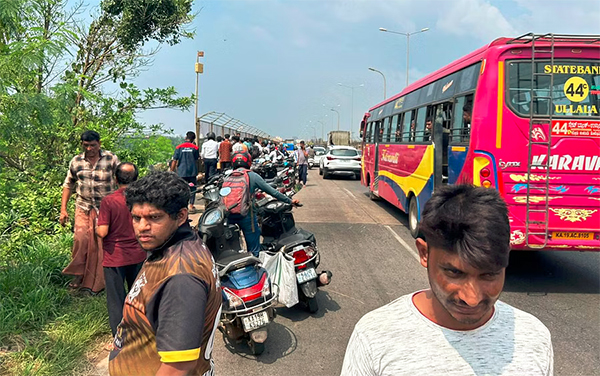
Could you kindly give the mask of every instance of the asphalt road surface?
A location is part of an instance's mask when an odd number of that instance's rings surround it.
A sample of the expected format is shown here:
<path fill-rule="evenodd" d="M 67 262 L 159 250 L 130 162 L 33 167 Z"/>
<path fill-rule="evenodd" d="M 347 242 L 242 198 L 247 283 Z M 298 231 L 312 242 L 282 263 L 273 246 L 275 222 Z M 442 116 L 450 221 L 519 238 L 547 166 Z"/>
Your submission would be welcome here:
<path fill-rule="evenodd" d="M 340 373 L 347 342 L 355 324 L 364 314 L 401 296 L 428 287 L 425 269 L 419 265 L 413 239 L 407 229 L 406 215 L 387 203 L 368 200 L 367 189 L 358 181 L 343 177 L 323 180 L 316 170 L 310 170 L 308 186 L 296 196 L 305 206 L 294 210 L 297 225 L 315 233 L 321 254 L 321 269 L 331 270 L 334 274 L 332 284 L 321 289 L 318 295 L 320 309 L 315 315 L 302 308 L 278 309 L 278 317 L 268 326 L 269 334 L 265 352 L 257 357 L 253 356 L 245 344 L 230 343 L 219 331 L 215 340 L 214 358 L 218 375 L 336 375 Z M 600 254 L 567 252 L 537 252 L 533 253 L 515 253 L 511 258 L 502 300 L 516 307 L 533 314 L 545 323 L 552 335 L 555 357 L 555 375 L 600 375 Z"/>

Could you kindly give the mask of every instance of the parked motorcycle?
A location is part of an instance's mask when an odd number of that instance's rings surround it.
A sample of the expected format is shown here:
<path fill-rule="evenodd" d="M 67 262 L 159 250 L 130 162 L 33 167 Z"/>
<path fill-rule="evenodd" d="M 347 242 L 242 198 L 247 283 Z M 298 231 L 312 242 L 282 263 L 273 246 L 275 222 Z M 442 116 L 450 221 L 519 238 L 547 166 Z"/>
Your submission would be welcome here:
<path fill-rule="evenodd" d="M 218 270 L 222 292 L 223 304 L 220 326 L 227 337 L 234 340 L 242 339 L 246 340 L 253 354 L 258 355 L 264 351 L 266 339 L 268 335 L 267 326 L 275 317 L 274 305 L 277 297 L 276 286 L 272 284 L 269 275 L 261 265 L 261 261 L 242 247 L 239 226 L 228 223 L 228 215 L 231 208 L 227 208 L 219 201 L 212 201 L 207 207 L 200 219 L 199 232 L 204 242 L 211 251 L 215 260 Z M 232 189 L 223 187 L 219 192 L 220 196 L 227 196 Z"/>
<path fill-rule="evenodd" d="M 320 263 L 320 256 L 314 234 L 296 226 L 292 211 L 292 205 L 272 199 L 257 203 L 260 219 L 261 232 L 263 239 L 263 250 L 271 254 L 281 251 L 293 257 L 298 287 L 299 299 L 307 305 L 309 312 L 313 313 L 318 311 L 318 304 L 316 297 L 318 290 L 317 282 L 319 277 L 316 270 Z M 288 196 L 292 196 L 295 192 L 291 192 Z"/>

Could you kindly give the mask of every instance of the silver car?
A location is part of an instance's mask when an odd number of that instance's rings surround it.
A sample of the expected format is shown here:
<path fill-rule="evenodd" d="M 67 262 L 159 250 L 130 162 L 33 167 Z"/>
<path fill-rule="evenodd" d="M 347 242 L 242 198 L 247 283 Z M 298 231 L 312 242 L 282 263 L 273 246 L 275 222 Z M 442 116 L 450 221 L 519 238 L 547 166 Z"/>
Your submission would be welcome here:
<path fill-rule="evenodd" d="M 358 179 L 360 179 L 361 173 L 361 156 L 357 149 L 347 146 L 332 146 L 325 155 L 321 158 L 319 171 L 325 180 L 332 174 L 344 174 L 353 175 Z"/>

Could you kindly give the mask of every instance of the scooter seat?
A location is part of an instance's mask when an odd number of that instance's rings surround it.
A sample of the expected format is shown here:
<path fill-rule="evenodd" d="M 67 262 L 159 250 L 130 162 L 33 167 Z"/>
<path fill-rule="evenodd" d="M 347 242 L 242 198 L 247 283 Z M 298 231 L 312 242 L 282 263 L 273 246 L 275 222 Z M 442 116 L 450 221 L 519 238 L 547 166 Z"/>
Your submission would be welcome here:
<path fill-rule="evenodd" d="M 247 252 L 243 252 L 238 255 L 233 255 L 219 260 L 215 262 L 219 270 L 219 276 L 222 277 L 232 270 L 240 269 L 247 266 L 260 263 L 260 259 L 254 257 L 251 253 Z"/>

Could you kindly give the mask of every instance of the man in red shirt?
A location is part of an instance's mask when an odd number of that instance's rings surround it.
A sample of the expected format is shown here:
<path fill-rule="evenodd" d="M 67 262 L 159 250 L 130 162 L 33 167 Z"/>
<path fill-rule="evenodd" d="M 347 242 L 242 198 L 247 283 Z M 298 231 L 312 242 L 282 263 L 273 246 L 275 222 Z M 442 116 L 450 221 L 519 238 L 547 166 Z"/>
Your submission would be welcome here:
<path fill-rule="evenodd" d="M 132 224 L 132 217 L 125 200 L 124 191 L 128 185 L 137 180 L 138 171 L 135 165 L 131 163 L 122 163 L 117 166 L 116 173 L 116 180 L 120 189 L 102 199 L 100 206 L 96 234 L 103 239 L 103 248 L 104 252 L 103 267 L 106 286 L 106 292 L 109 320 L 113 337 L 116 335 L 117 327 L 121 320 L 126 294 L 124 283 L 126 282 L 130 291 L 146 257 L 146 253 L 137 241 Z"/>
<path fill-rule="evenodd" d="M 222 171 L 224 171 L 231 168 L 232 146 L 230 139 L 230 135 L 225 133 L 225 139 L 220 143 L 218 152 L 219 154 L 219 159 Z"/>

